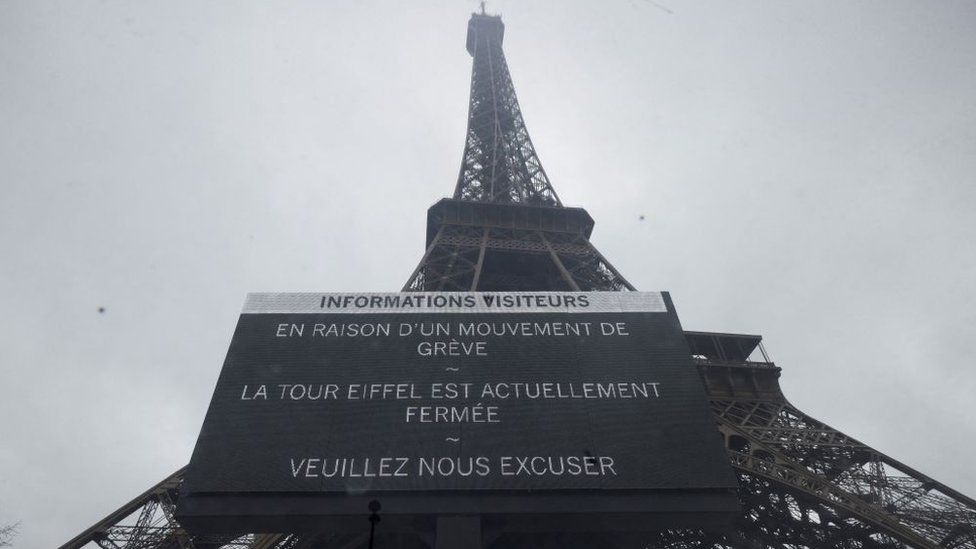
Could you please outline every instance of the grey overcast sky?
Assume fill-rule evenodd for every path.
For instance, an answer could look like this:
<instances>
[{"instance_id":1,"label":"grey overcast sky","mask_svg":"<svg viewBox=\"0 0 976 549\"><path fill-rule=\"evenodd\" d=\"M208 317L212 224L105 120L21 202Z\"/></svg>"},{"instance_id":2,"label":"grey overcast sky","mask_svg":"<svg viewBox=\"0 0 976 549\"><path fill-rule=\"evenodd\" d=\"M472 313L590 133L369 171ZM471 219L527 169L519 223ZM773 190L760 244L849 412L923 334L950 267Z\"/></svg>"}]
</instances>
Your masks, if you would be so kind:
<instances>
[{"instance_id":1,"label":"grey overcast sky","mask_svg":"<svg viewBox=\"0 0 976 549\"><path fill-rule=\"evenodd\" d=\"M0 499L0 522L22 521L18 547L57 546L187 462L246 292L304 290L398 290L422 254L426 207L454 190L465 127L471 62L463 42L474 1L249 1L0 0ZM783 375L785 393L800 409L971 496L976 496L976 367L976 180L976 1L771 1L625 0L587 1L497 0L488 5L506 22L505 48L530 134L563 202L586 207L597 222L592 241L638 288L671 291L686 329L762 334Z\"/></svg>"}]
</instances>

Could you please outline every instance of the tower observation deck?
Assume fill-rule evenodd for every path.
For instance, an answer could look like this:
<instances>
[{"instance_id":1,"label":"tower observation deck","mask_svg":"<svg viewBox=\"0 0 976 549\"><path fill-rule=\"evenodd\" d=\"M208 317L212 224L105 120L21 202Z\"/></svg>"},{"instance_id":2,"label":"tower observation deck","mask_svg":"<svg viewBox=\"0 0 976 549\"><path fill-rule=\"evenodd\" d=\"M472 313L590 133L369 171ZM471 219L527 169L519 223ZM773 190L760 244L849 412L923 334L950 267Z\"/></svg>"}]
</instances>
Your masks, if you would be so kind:
<instances>
[{"instance_id":1,"label":"tower observation deck","mask_svg":"<svg viewBox=\"0 0 976 549\"><path fill-rule=\"evenodd\" d=\"M635 542L621 539L619 547L716 548L976 548L976 501L799 410L786 399L778 383L782 370L768 358L758 335L685 331L685 338L694 364L705 385L716 428L738 480L742 513L727 525L660 529ZM505 28L500 16L473 13L467 28L466 49L473 59L467 128L459 173L452 197L440 200L428 210L424 253L403 287L403 291L631 291L636 290L589 241L595 223L584 209L564 207L543 167L524 122L502 46ZM366 548L371 542L366 521L363 535L342 537L329 532L245 532L232 536L190 536L174 518L173 511L184 471L180 469L63 546L137 547ZM582 533L553 532L530 535L494 530L490 524L477 524L476 529L482 547L514 549L536 547L602 547ZM378 538L377 547L459 547L468 523L447 520L437 534Z\"/></svg>"}]
</instances>

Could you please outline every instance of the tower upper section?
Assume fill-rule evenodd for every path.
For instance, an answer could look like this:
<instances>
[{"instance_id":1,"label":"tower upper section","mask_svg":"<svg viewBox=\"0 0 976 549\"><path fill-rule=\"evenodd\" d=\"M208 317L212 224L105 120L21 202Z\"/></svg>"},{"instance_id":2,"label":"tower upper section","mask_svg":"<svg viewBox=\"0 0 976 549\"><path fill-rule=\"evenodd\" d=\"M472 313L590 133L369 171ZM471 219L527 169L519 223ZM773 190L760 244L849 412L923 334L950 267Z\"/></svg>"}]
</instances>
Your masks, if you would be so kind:
<instances>
[{"instance_id":1,"label":"tower upper section","mask_svg":"<svg viewBox=\"0 0 976 549\"><path fill-rule=\"evenodd\" d=\"M504 26L500 16L474 13L469 21L466 46L469 53L473 56L475 55L475 44L479 35L490 40L497 40L499 46L501 46L504 36Z\"/></svg>"},{"instance_id":2,"label":"tower upper section","mask_svg":"<svg viewBox=\"0 0 976 549\"><path fill-rule=\"evenodd\" d=\"M526 129L502 48L504 29L500 16L475 13L469 21L466 46L473 59L468 121L463 157L454 197L461 200L510 203L556 207L562 206L543 168Z\"/></svg>"}]
</instances>

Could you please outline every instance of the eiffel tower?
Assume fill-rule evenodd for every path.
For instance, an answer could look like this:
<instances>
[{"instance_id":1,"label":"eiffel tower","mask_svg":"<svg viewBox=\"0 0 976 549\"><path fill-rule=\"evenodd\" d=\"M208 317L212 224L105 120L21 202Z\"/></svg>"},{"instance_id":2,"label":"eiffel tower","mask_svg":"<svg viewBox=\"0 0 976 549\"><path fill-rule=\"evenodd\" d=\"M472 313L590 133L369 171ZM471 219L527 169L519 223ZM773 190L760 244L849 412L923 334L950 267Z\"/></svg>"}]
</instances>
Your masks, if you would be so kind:
<instances>
[{"instance_id":1,"label":"eiffel tower","mask_svg":"<svg viewBox=\"0 0 976 549\"><path fill-rule=\"evenodd\" d=\"M715 421L738 479L742 511L730 527L715 531L704 529L665 530L649 536L639 547L694 548L976 548L976 501L796 409L784 396L777 381L782 370L767 358L761 336L720 333L685 332L692 358L706 387ZM589 241L594 222L584 209L564 207L546 174L526 129L502 47L504 27L500 17L486 14L483 9L469 20L466 46L473 59L468 123L461 166L453 197L441 200L429 209L425 252L404 286L403 291L634 291L633 287ZM105 548L233 548L366 547L365 537L330 541L329 533L242 533L236 537L191 537L173 518L183 472L181 468L64 545L65 549L95 545ZM527 541L500 536L484 542L484 547L596 547L568 534ZM396 546L416 547L416 541Z\"/></svg>"}]
</instances>

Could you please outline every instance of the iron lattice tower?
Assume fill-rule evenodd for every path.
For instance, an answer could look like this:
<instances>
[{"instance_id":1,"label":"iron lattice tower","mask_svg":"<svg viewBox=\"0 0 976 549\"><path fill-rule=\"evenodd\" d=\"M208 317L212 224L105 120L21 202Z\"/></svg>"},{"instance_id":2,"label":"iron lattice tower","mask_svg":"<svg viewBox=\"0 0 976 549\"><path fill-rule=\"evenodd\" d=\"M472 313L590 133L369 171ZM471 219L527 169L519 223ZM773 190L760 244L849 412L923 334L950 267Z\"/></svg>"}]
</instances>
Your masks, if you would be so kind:
<instances>
[{"instance_id":1,"label":"iron lattice tower","mask_svg":"<svg viewBox=\"0 0 976 549\"><path fill-rule=\"evenodd\" d=\"M767 358L759 336L688 332L685 337L707 389L714 417L739 480L743 511L729 530L668 530L649 537L639 546L670 548L961 548L976 549L976 501L803 413L788 402L777 383L781 370ZM453 198L442 200L428 210L427 245L424 255L404 287L404 291L635 290L589 241L594 222L583 209L563 207L541 164L527 132L502 49L504 27L499 16L473 14L468 27L467 48L473 58L469 117L461 168ZM72 549L93 543L104 548L233 548L365 547L367 536L338 538L328 533L317 535L286 533L207 538L189 536L172 517L183 473L181 469L63 546ZM485 543L494 548L595 546L580 535L552 535L542 539L513 538L503 534ZM425 547L421 539L387 539L387 547Z\"/></svg>"}]
</instances>

